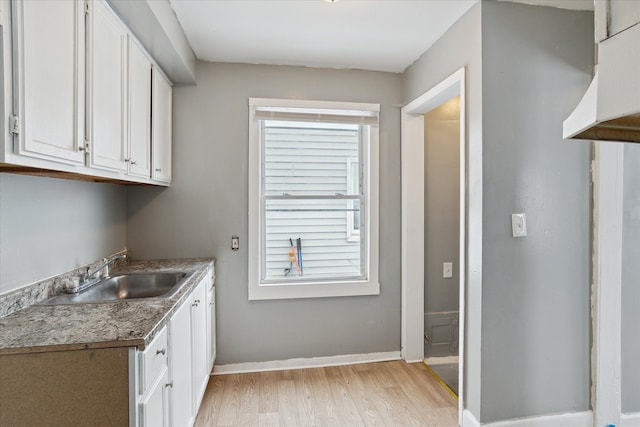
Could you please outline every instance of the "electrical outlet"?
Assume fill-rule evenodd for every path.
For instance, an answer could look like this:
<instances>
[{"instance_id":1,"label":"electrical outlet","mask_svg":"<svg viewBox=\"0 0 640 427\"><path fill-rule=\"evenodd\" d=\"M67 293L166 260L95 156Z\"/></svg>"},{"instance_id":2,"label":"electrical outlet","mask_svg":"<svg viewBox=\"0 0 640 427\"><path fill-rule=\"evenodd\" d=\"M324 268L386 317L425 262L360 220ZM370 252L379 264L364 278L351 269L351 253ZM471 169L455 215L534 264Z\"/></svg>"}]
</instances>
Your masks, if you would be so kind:
<instances>
[{"instance_id":1,"label":"electrical outlet","mask_svg":"<svg viewBox=\"0 0 640 427\"><path fill-rule=\"evenodd\" d=\"M231 249L234 251L238 251L239 249L239 237L237 236L232 236L231 243Z\"/></svg>"},{"instance_id":2,"label":"electrical outlet","mask_svg":"<svg viewBox=\"0 0 640 427\"><path fill-rule=\"evenodd\" d=\"M512 234L514 238L519 237L527 237L526 218L526 213L518 213L516 214L512 214Z\"/></svg>"}]
</instances>

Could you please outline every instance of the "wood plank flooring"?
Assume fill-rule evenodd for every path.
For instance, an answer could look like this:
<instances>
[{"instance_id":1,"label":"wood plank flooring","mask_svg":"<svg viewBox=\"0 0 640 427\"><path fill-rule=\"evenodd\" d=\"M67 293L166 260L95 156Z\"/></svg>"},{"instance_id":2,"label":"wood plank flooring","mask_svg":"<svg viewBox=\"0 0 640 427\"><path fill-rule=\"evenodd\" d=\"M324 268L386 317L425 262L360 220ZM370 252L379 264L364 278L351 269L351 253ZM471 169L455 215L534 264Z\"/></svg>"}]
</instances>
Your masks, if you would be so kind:
<instances>
[{"instance_id":1,"label":"wood plank flooring","mask_svg":"<svg viewBox=\"0 0 640 427\"><path fill-rule=\"evenodd\" d=\"M457 426L457 400L419 363L408 364L403 361L384 362L332 367L211 376L195 423L195 427L224 426L399 426L452 427Z\"/></svg>"}]
</instances>

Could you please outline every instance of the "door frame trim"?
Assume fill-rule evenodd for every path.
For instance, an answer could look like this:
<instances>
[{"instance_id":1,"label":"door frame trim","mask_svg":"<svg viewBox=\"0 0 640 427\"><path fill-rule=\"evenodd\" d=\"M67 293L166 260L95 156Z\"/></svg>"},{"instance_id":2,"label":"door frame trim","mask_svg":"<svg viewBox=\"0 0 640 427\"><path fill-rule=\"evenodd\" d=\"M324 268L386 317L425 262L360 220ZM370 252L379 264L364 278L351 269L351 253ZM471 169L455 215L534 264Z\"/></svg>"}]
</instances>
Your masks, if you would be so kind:
<instances>
[{"instance_id":1,"label":"door frame trim","mask_svg":"<svg viewBox=\"0 0 640 427\"><path fill-rule=\"evenodd\" d=\"M401 357L408 362L422 361L424 357L423 339L424 335L424 135L424 113L455 97L460 96L460 236L459 269L459 405L459 420L462 420L462 411L464 407L464 361L466 302L467 252L466 234L467 224L467 176L466 153L467 140L466 133L467 102L466 87L466 68L462 67L444 80L406 105L401 110L401 273Z\"/></svg>"}]
</instances>

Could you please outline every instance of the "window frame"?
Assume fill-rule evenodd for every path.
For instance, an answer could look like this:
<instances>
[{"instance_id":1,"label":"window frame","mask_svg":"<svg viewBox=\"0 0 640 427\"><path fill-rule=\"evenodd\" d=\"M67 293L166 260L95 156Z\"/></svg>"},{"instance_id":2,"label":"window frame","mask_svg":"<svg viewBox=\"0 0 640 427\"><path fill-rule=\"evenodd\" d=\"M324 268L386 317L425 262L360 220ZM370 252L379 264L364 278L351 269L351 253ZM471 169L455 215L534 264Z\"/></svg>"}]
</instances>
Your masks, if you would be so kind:
<instances>
[{"instance_id":1,"label":"window frame","mask_svg":"<svg viewBox=\"0 0 640 427\"><path fill-rule=\"evenodd\" d=\"M360 228L356 229L355 226L355 211L348 211L347 214L347 223L346 242L360 242ZM347 184L347 188L349 189L353 186L354 182L353 175L353 171L354 165L358 166L360 162L355 158L349 158L346 162ZM358 169L358 175L360 172Z\"/></svg>"},{"instance_id":2,"label":"window frame","mask_svg":"<svg viewBox=\"0 0 640 427\"><path fill-rule=\"evenodd\" d=\"M256 119L256 110L261 109L330 110L334 113L341 111L352 113L356 111L379 114L380 104L324 101L314 101L260 98L249 98L249 151L248 250L248 300L284 299L365 295L377 295L381 292L378 278L379 228L379 124L367 124L369 142L367 147L361 144L360 156L364 167L362 172L363 186L367 192L364 196L366 216L360 221L367 221L366 236L363 240L368 246L362 253L365 258L360 261L365 265L364 279L322 279L287 281L275 281L271 279L265 284L262 280L262 260L264 248L262 240L265 214L262 201L262 170L264 150L264 143L262 139L262 119Z\"/></svg>"}]
</instances>

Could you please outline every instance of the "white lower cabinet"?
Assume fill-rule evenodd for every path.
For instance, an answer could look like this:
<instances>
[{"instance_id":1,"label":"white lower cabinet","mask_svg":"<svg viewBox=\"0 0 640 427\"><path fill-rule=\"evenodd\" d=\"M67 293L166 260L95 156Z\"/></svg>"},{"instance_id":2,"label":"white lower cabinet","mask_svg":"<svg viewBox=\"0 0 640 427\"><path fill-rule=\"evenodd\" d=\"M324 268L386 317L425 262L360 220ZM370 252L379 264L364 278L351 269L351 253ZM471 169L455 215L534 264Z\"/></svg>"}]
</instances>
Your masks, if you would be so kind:
<instances>
[{"instance_id":1,"label":"white lower cabinet","mask_svg":"<svg viewBox=\"0 0 640 427\"><path fill-rule=\"evenodd\" d=\"M168 426L168 412L169 408L168 391L169 384L168 371L168 339L167 328L163 327L144 351L137 351L137 366L139 390L138 419L137 425L147 427Z\"/></svg>"},{"instance_id":2,"label":"white lower cabinet","mask_svg":"<svg viewBox=\"0 0 640 427\"><path fill-rule=\"evenodd\" d=\"M191 294L174 313L169 321L168 346L168 367L170 388L169 399L169 412L170 426L191 426L194 422L208 382L209 374L207 359L207 335L210 330L207 323L206 291L210 282L210 275L208 275L197 285Z\"/></svg>"},{"instance_id":3,"label":"white lower cabinet","mask_svg":"<svg viewBox=\"0 0 640 427\"><path fill-rule=\"evenodd\" d=\"M194 299L191 306L192 334L192 365L193 369L192 374L192 406L194 414L196 414L207 385L209 376L209 372L207 368L207 326L206 322L207 318L206 292L210 281L207 276L194 291L193 294Z\"/></svg>"},{"instance_id":4,"label":"white lower cabinet","mask_svg":"<svg viewBox=\"0 0 640 427\"><path fill-rule=\"evenodd\" d=\"M169 399L168 392L170 385L168 382L168 371L165 367L157 381L151 389L143 397L140 403L140 426L149 427L158 427L176 425L169 423L168 411L169 409Z\"/></svg>"},{"instance_id":5,"label":"white lower cabinet","mask_svg":"<svg viewBox=\"0 0 640 427\"><path fill-rule=\"evenodd\" d=\"M211 372L213 368L216 356L216 326L215 303L215 277L212 275L212 283L207 293L207 303L208 307L207 316L207 324L208 328L207 341L207 362L208 371Z\"/></svg>"},{"instance_id":6,"label":"white lower cabinet","mask_svg":"<svg viewBox=\"0 0 640 427\"><path fill-rule=\"evenodd\" d=\"M169 364L170 380L172 384L171 393L171 408L170 413L171 425L176 426L188 426L193 424L194 418L191 401L192 380L191 367L191 302L193 298L191 296L173 315L169 323L169 335L170 355Z\"/></svg>"},{"instance_id":7,"label":"white lower cabinet","mask_svg":"<svg viewBox=\"0 0 640 427\"><path fill-rule=\"evenodd\" d=\"M180 305L170 318L167 326L160 331L144 351L136 351L136 396L137 408L136 419L131 422L132 426L146 427L169 426L180 427L193 425L207 385L210 371L207 346L210 341L209 337L212 331L209 321L207 299L207 292L211 286L211 272L207 274Z\"/></svg>"},{"instance_id":8,"label":"white lower cabinet","mask_svg":"<svg viewBox=\"0 0 640 427\"><path fill-rule=\"evenodd\" d=\"M90 348L82 350L67 350L32 353L0 355L0 402L20 402L0 406L0 425L87 425L86 419L99 420L101 425L140 427L187 427L193 425L208 381L210 371L207 345L215 334L207 312L207 291L211 290L211 270L184 299L169 318L167 325L162 327L143 351L136 347ZM62 411L72 394L83 402L71 411Z\"/></svg>"}]
</instances>

